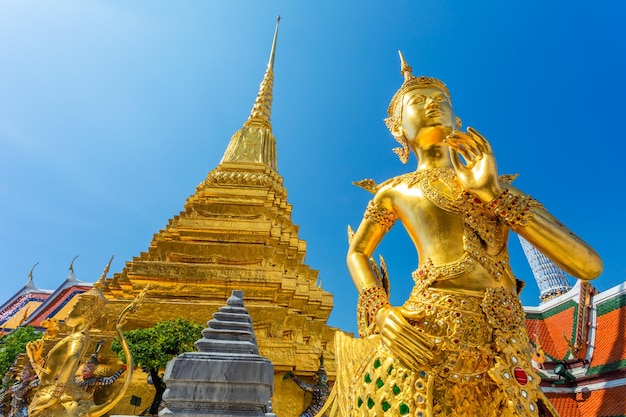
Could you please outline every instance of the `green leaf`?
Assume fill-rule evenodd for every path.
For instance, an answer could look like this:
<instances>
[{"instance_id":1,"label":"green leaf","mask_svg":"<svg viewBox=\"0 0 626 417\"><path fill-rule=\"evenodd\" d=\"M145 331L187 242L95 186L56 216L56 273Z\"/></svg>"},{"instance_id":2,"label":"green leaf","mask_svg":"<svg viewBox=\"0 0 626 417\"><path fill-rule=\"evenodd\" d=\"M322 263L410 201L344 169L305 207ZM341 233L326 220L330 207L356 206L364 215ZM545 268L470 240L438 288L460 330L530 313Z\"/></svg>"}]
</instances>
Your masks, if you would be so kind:
<instances>
[{"instance_id":1,"label":"green leaf","mask_svg":"<svg viewBox=\"0 0 626 417\"><path fill-rule=\"evenodd\" d=\"M26 344L29 342L40 339L43 334L31 326L25 326L23 327L19 327L8 334L3 336L0 339L0 375L5 375L17 357L19 355L26 352Z\"/></svg>"}]
</instances>

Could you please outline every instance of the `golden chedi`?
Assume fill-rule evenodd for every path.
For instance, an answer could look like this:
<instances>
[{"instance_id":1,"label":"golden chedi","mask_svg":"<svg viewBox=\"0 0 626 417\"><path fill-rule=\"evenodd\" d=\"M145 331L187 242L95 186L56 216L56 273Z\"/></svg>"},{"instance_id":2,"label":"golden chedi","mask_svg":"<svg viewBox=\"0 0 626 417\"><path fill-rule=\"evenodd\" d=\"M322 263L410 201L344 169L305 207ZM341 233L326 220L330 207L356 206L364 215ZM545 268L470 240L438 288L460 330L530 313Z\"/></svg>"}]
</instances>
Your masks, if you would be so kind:
<instances>
[{"instance_id":1,"label":"golden chedi","mask_svg":"<svg viewBox=\"0 0 626 417\"><path fill-rule=\"evenodd\" d=\"M403 146L395 150L405 163L411 151L417 156L417 170L388 180L379 185L370 180L358 183L375 194L350 242L347 258L348 268L359 294L358 309L360 340L338 336L336 348L337 382L327 408L331 414L357 416L557 416L556 412L539 388L540 378L531 367L531 347L524 325L524 313L518 295L523 283L517 280L510 269L507 242L510 229L524 237L568 273L583 280L595 279L602 271L602 262L595 252L551 215L536 201L510 184L512 177L498 176L496 161L489 142L474 129L460 130L460 121L454 114L448 89L438 79L412 76L412 71L401 56L404 83L392 99L386 122L392 134ZM414 243L420 263L413 275L415 286L402 306L390 306L386 277L372 261L371 256L381 240L399 219Z\"/></svg>"},{"instance_id":2,"label":"golden chedi","mask_svg":"<svg viewBox=\"0 0 626 417\"><path fill-rule=\"evenodd\" d=\"M184 204L184 210L172 218L162 230L155 234L147 250L128 262L122 271L105 280L102 290L107 302L103 316L110 323L147 284L152 285L141 308L129 319L125 329L146 328L160 321L181 318L204 324L222 306L234 290L244 290L246 307L252 318L260 354L272 361L275 371L273 410L280 416L298 415L308 405L308 397L294 384L283 383L282 377L287 371L305 377L312 377L318 369L320 354L326 358L326 369L332 378L334 371L333 341L336 330L326 324L333 306L333 296L318 285L318 272L305 264L306 242L298 237L298 227L291 220L292 207L287 200L287 192L277 168L276 142L270 120L277 34L276 30L266 71L250 115L242 127L232 137L218 166L210 172ZM135 371L130 389L114 410L112 414L132 414L136 409L131 403L131 396L141 398L141 405L136 411L148 407L154 396L154 388L146 382L146 373ZM119 364L109 347L116 334L103 325L92 329L93 340L104 340L99 361L116 370ZM87 351L93 351L94 342Z\"/></svg>"}]
</instances>

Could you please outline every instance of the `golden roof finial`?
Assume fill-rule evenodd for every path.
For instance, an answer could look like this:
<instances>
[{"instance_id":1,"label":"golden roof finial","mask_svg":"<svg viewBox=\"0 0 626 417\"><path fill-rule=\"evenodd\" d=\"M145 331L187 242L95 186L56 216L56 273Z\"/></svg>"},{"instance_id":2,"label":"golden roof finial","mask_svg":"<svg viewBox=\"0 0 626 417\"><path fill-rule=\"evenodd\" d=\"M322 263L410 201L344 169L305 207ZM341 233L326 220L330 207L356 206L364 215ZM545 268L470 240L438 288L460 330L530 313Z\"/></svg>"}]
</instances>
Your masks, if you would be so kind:
<instances>
[{"instance_id":1,"label":"golden roof finial","mask_svg":"<svg viewBox=\"0 0 626 417\"><path fill-rule=\"evenodd\" d=\"M40 263L38 262L34 264L31 269L28 276L29 276L29 279L27 285L33 283L33 271L35 267Z\"/></svg>"},{"instance_id":2,"label":"golden roof finial","mask_svg":"<svg viewBox=\"0 0 626 417\"><path fill-rule=\"evenodd\" d=\"M267 68L256 99L248 119L244 124L244 126L251 127L263 127L271 130L271 125L270 121L272 100L273 78L274 78L273 69L274 60L277 41L278 29L280 21L280 16L278 16L276 22L275 32Z\"/></svg>"},{"instance_id":3,"label":"golden roof finial","mask_svg":"<svg viewBox=\"0 0 626 417\"><path fill-rule=\"evenodd\" d=\"M76 255L72 260L69 267L69 272L70 270L72 274L74 273L73 266L74 261L78 258L79 255Z\"/></svg>"}]
</instances>

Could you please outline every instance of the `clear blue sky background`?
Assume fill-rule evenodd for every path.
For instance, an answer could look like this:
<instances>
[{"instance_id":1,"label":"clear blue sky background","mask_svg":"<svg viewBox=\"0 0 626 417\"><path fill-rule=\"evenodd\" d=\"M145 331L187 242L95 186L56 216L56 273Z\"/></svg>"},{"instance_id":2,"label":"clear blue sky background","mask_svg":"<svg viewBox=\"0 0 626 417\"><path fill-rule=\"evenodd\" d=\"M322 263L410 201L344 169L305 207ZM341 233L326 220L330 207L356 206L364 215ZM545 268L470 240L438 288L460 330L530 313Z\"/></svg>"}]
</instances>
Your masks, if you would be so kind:
<instances>
[{"instance_id":1,"label":"clear blue sky background","mask_svg":"<svg viewBox=\"0 0 626 417\"><path fill-rule=\"evenodd\" d=\"M490 2L434 1L158 1L2 1L0 7L0 300L6 300L26 283L29 270L37 262L35 285L54 290L67 276L69 263L76 254L75 270L78 279L95 282L112 253L116 255L111 272L122 270L124 263L147 248L153 235L181 210L186 199L220 160L230 138L248 116L265 69L277 14L282 15L278 44L272 121L277 142L279 172L284 178L301 238L308 242L307 264L320 271L322 286L336 296L330 324L354 332L356 296L345 266L346 224L357 226L370 195L350 182L369 177L379 181L415 168L414 158L404 167L390 150L396 144L382 122L389 100L401 83L397 53L401 49L417 75L436 76L449 85L457 114L491 140L502 173L520 173L516 185L541 201L556 216L598 250L605 262L605 272L594 284L602 291L626 281L624 258L623 159L626 83L626 1L494 1ZM379 248L391 270L393 303L401 303L411 287L417 259L403 230L397 226ZM526 305L538 305L538 288L515 238L510 242L514 272L528 283L522 299Z\"/></svg>"}]
</instances>

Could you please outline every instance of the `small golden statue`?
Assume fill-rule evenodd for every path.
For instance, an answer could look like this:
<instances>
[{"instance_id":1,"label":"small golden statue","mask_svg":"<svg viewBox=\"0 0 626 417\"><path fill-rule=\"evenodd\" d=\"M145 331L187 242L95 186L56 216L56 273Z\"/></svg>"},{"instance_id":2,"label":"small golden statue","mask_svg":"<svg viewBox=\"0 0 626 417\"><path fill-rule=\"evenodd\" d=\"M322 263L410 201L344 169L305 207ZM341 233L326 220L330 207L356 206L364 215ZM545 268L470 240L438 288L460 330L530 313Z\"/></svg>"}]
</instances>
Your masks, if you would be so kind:
<instances>
[{"instance_id":1,"label":"small golden statue","mask_svg":"<svg viewBox=\"0 0 626 417\"><path fill-rule=\"evenodd\" d=\"M58 319L52 317L44 319L41 323L41 326L46 329L43 338L45 340L49 340L54 339L57 337L59 330L59 324Z\"/></svg>"},{"instance_id":2,"label":"small golden statue","mask_svg":"<svg viewBox=\"0 0 626 417\"><path fill-rule=\"evenodd\" d=\"M133 313L144 299L145 290L121 312L117 320L116 329L127 358L128 372L123 384L114 395L103 404L96 405L93 401L93 393L76 384L76 373L90 341L90 329L103 314L106 301L102 293L103 282L111 262L110 260L99 281L95 283L91 290L83 294L68 315L65 324L72 329L71 333L55 345L43 359L42 355L44 343L42 339L27 344L27 354L39 377L39 387L28 407L28 416L33 417L46 417L61 416L74 417L101 416L111 410L123 396L131 381L132 373L132 356L122 332L122 328L126 322L126 316Z\"/></svg>"},{"instance_id":3,"label":"small golden statue","mask_svg":"<svg viewBox=\"0 0 626 417\"><path fill-rule=\"evenodd\" d=\"M346 264L359 293L358 308L360 340L338 335L336 349L338 372L337 383L326 408L336 415L353 416L409 416L424 417L447 416L557 416L556 412L539 388L540 379L531 366L532 350L524 325L524 312L518 296L523 283L515 278L510 268L507 244L509 229L519 233L568 273L584 280L595 279L602 271L602 260L589 246L571 232L534 200L511 185L512 176L499 176L490 143L475 130L460 131L460 120L455 117L447 87L438 79L415 76L400 53L404 83L392 98L385 121L392 134L403 147L394 149L404 163L414 151L418 161L417 170L388 180L379 185L369 181L359 182L374 194L350 243ZM390 306L388 290L372 260L372 254L382 239L399 218L412 239L419 255L419 267L413 274L414 288L403 306Z\"/></svg>"}]
</instances>

